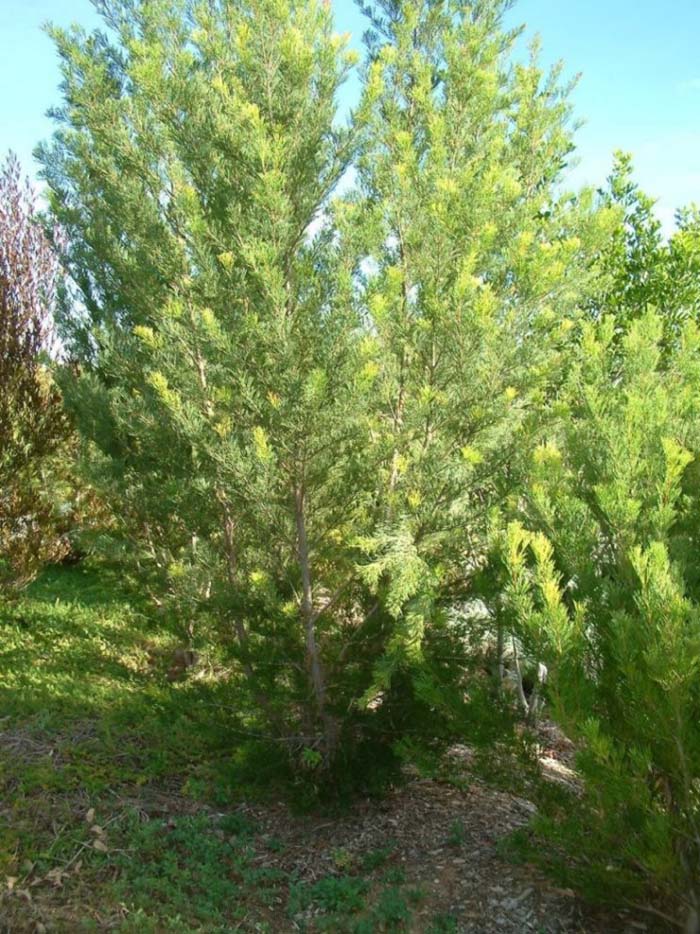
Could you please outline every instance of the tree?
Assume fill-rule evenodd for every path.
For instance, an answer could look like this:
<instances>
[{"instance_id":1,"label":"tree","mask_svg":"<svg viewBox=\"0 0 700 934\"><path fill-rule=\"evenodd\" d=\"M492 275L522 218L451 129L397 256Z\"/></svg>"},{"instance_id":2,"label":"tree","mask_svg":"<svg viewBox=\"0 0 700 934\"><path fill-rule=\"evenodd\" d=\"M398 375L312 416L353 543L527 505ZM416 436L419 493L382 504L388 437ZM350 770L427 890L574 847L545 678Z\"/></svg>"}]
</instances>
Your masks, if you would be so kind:
<instances>
[{"instance_id":1,"label":"tree","mask_svg":"<svg viewBox=\"0 0 700 934\"><path fill-rule=\"evenodd\" d=\"M46 355L50 345L51 319L59 277L58 262L38 221L34 195L29 182L22 184L19 161L10 154L0 170L0 586L7 594L26 586L46 561L60 557L66 548L57 527L57 461L66 443L68 428L60 397L50 375Z\"/></svg>"},{"instance_id":2,"label":"tree","mask_svg":"<svg viewBox=\"0 0 700 934\"><path fill-rule=\"evenodd\" d=\"M252 699L270 729L297 753L306 748L328 762L339 743L321 647L332 616L352 594L350 541L370 478L362 454L367 435L368 384L358 318L344 297L349 284L330 229L311 231L351 155L351 135L336 125L336 96L353 58L333 31L327 4L254 0L242 4L146 2L100 4L111 34L54 33L63 61L67 102L52 146L41 151L54 213L70 238L64 259L81 299L67 314L64 338L80 365L80 376L66 385L66 395L83 433L95 445L94 471L122 517L124 528L158 569L178 614L201 641L214 633L241 663Z\"/></svg>"},{"instance_id":3,"label":"tree","mask_svg":"<svg viewBox=\"0 0 700 934\"><path fill-rule=\"evenodd\" d=\"M534 409L549 386L570 322L596 279L588 268L613 215L595 210L593 194L557 196L554 189L571 147L567 105L556 74L545 80L536 65L511 67L508 59L514 38L500 27L503 4L378 4L370 9L374 28L365 93L351 132L338 128L335 97L353 59L332 29L328 3L285 0L206 2L101 2L109 33L53 32L63 61L65 99L52 145L40 149L54 216L68 235L64 261L80 298L65 310L64 339L80 366L64 392L83 435L95 445L94 471L144 560L157 567L180 617L198 640L214 637L230 647L246 675L253 707L308 765L352 754L369 730L389 745L421 709L434 736L464 693L458 666L465 648L451 628L446 608L463 595L482 559L489 506L511 491ZM359 185L333 201L335 187L352 164Z\"/></svg>"},{"instance_id":4,"label":"tree","mask_svg":"<svg viewBox=\"0 0 700 934\"><path fill-rule=\"evenodd\" d=\"M507 593L517 633L535 656L546 659L550 668L549 696L555 717L580 747L579 763L586 791L584 798L550 804L543 827L550 841L567 845L573 879L595 897L634 903L650 892L687 909L689 931L697 930L700 893L700 806L697 795L700 772L700 609L697 577L699 428L696 402L700 385L700 332L692 320L681 326L674 347L664 346L664 317L650 311L629 325L618 344L613 316L584 327L577 362L553 405L557 414L549 439L536 450L529 492L521 500L521 521L511 526L504 548L510 583Z\"/></svg>"},{"instance_id":5,"label":"tree","mask_svg":"<svg viewBox=\"0 0 700 934\"><path fill-rule=\"evenodd\" d=\"M618 151L606 191L602 191L602 203L620 211L620 223L601 255L601 264L607 275L602 293L593 302L597 313L615 314L622 334L630 322L654 309L663 315L668 339L672 340L687 317L697 320L700 313L700 289L698 276L700 249L700 225L697 208L692 205L676 212L676 229L668 239L664 237L662 226L655 212L655 201L642 191L633 178L632 156Z\"/></svg>"},{"instance_id":6,"label":"tree","mask_svg":"<svg viewBox=\"0 0 700 934\"><path fill-rule=\"evenodd\" d=\"M365 97L361 112L366 125L358 166L358 191L346 206L345 224L358 244L361 302L377 361L378 491L374 533L365 543L367 577L396 626L367 697L385 690L399 667L418 667L442 613L474 594L475 579L486 558L491 510L517 491L521 465L538 427L541 403L557 382L575 318L598 284L594 259L614 227L616 211L597 208L592 192L562 193L561 183L573 145L569 87L561 82L561 65L546 75L538 65L536 44L526 64L512 61L520 30L506 31L502 18L509 4L492 0L442 3L386 0L363 5L370 21Z\"/></svg>"}]
</instances>

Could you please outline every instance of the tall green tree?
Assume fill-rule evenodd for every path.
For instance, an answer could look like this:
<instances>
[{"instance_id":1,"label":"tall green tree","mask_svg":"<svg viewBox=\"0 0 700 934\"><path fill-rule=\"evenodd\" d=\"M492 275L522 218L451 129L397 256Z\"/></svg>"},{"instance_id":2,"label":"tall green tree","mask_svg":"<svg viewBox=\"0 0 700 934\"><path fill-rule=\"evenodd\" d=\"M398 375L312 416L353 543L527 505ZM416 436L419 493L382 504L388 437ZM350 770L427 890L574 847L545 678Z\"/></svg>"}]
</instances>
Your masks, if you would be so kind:
<instances>
[{"instance_id":1,"label":"tall green tree","mask_svg":"<svg viewBox=\"0 0 700 934\"><path fill-rule=\"evenodd\" d=\"M70 239L64 259L80 297L64 321L65 340L79 362L79 376L65 388L79 425L98 453L92 459L128 534L141 542L143 559L151 558L186 624L207 620L238 657L267 720L282 735L304 735L330 757L337 739L321 648L327 606L346 584L348 557L336 530L362 502L366 390L357 316L343 296L349 285L328 230L311 237L311 229L351 157L350 136L336 122L336 96L353 58L333 30L327 3L257 0L248 3L100 2L109 32L53 31L62 60L65 98L53 144L40 150L54 214Z\"/></svg>"},{"instance_id":2,"label":"tall green tree","mask_svg":"<svg viewBox=\"0 0 700 934\"><path fill-rule=\"evenodd\" d=\"M315 0L179 1L100 2L108 32L53 32L63 61L65 99L52 145L40 150L54 215L69 235L64 259L77 293L64 318L65 341L80 365L65 394L93 451L93 466L143 559L155 565L183 622L230 646L245 672L256 710L310 762L329 761L372 723L387 742L402 731L415 710L452 712L465 690L445 660L465 651L448 622L447 609L469 592L471 578L483 563L488 510L513 491L541 399L550 391L573 319L595 285L593 262L615 213L595 208L593 194L556 194L572 145L569 106L558 75L512 59L516 36L501 25L505 3L377 2L366 9L371 24L364 92L351 132L339 128L336 96L353 58L332 29L329 5ZM358 181L344 197L331 197L350 166Z\"/></svg>"},{"instance_id":3,"label":"tall green tree","mask_svg":"<svg viewBox=\"0 0 700 934\"><path fill-rule=\"evenodd\" d=\"M383 0L362 5L370 21L363 116L366 134L358 162L358 192L347 205L344 220L359 243L362 306L376 358L378 488L375 531L365 544L368 578L396 623L395 634L378 664L371 692L385 689L397 667L417 662L441 609L466 598L485 559L490 510L516 491L522 458L538 425L538 410L561 370L574 319L597 286L596 254L614 228L615 210L598 209L592 192L562 194L564 174L573 148L574 125L560 66L546 74L538 64L536 44L525 62L516 57L519 30L507 30L502 19L510 4L493 0L434 2L427 0Z\"/></svg>"}]
</instances>

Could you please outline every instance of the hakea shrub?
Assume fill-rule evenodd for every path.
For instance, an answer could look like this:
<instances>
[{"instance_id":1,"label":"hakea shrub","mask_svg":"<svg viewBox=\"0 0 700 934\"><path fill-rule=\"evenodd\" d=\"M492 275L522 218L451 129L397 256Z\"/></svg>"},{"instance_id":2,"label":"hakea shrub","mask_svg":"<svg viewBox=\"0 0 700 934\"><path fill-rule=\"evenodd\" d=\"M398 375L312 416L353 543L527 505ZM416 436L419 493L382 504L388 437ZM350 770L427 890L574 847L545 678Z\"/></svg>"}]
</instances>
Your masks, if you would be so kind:
<instances>
[{"instance_id":1,"label":"hakea shrub","mask_svg":"<svg viewBox=\"0 0 700 934\"><path fill-rule=\"evenodd\" d=\"M570 881L617 904L641 902L651 892L677 906L690 931L697 931L700 881L700 594L697 569L700 425L696 403L700 389L700 333L695 323L687 322L671 352L665 344L663 319L652 312L631 324L620 342L612 318L585 327L576 362L552 407L552 434L536 453L527 496L520 500L521 516L505 536L503 552L509 580L505 598L516 633L533 654L548 661L549 698L555 718L579 745L584 794L566 801L551 799L540 820L540 828L568 854Z\"/></svg>"}]
</instances>

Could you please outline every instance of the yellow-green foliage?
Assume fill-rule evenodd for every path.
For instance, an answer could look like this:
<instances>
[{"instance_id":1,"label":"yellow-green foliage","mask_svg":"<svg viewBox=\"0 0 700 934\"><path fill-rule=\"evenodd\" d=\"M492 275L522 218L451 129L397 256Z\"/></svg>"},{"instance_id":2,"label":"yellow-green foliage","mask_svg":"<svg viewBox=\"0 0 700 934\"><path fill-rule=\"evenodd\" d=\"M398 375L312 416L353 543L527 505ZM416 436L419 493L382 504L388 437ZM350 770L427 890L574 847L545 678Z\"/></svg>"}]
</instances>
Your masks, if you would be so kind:
<instances>
[{"instance_id":1,"label":"yellow-green foliage","mask_svg":"<svg viewBox=\"0 0 700 934\"><path fill-rule=\"evenodd\" d=\"M597 896L632 898L648 885L693 912L697 904L700 863L700 592L697 585L698 484L696 467L700 446L697 400L700 389L700 345L696 324L686 323L673 350L662 354L663 320L649 313L631 325L619 344L613 341L612 320L586 326L577 362L554 404L567 414L552 430L553 438L536 452L530 486L519 523L511 525L502 550L509 580L506 596L521 639L550 665L550 693L554 715L581 744L579 762L586 785L584 798L566 820L555 812L547 833L581 856L575 870Z\"/></svg>"}]
</instances>

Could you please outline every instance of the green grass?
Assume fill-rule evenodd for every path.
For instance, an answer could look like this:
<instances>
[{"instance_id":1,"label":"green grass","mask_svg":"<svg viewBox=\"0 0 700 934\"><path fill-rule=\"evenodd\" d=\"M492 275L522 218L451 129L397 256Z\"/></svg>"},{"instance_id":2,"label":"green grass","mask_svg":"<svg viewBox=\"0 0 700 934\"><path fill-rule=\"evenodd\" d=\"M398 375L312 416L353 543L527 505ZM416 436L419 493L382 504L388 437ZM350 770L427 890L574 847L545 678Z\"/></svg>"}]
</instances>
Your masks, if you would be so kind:
<instances>
[{"instance_id":1,"label":"green grass","mask_svg":"<svg viewBox=\"0 0 700 934\"><path fill-rule=\"evenodd\" d=\"M195 778L201 764L220 760L229 751L230 731L225 715L212 717L210 704L226 700L221 687L190 680L173 686L165 678L168 655L179 646L177 636L118 591L116 576L102 569L52 570L28 592L26 599L15 607L0 609L2 645L0 652L0 724L6 733L20 728L28 753L16 781L26 794L52 786L77 787L95 793L127 784L145 785L166 777Z\"/></svg>"},{"instance_id":2,"label":"green grass","mask_svg":"<svg viewBox=\"0 0 700 934\"><path fill-rule=\"evenodd\" d=\"M285 849L282 841L262 829L238 807L251 788L243 783L252 771L270 781L275 768L265 769L260 749L245 741L247 722L229 674L222 676L216 658L174 684L166 678L169 654L182 644L177 634L127 587L117 571L106 567L52 568L15 604L0 611L0 931L96 932L107 929L130 934L243 931L346 931L357 934L406 930L420 893L406 887L402 870L390 866L392 847L339 861L335 872L311 884L264 864Z\"/></svg>"},{"instance_id":3,"label":"green grass","mask_svg":"<svg viewBox=\"0 0 700 934\"><path fill-rule=\"evenodd\" d=\"M30 589L20 603L0 609L0 880L11 878L14 891L42 879L31 889L32 903L5 894L3 907L13 920L12 930L34 930L49 881L50 904L60 904L51 930L93 930L91 916L107 919L120 930L156 931L167 917L168 930L229 930L244 908L246 850L219 839L226 832L204 811L208 798L233 806L240 791L231 783L232 733L241 721L225 710L235 690L225 683L189 678L172 685L166 677L169 654L180 645L177 635L121 584L118 573L105 568L51 569ZM163 808L187 811L173 827L154 816ZM229 820L226 840L242 839L234 811ZM101 839L84 818L94 812L96 824L110 822ZM67 875L55 886L56 873L67 867ZM99 891L99 909L87 907ZM106 852L95 848L95 840L104 839Z\"/></svg>"}]
</instances>

